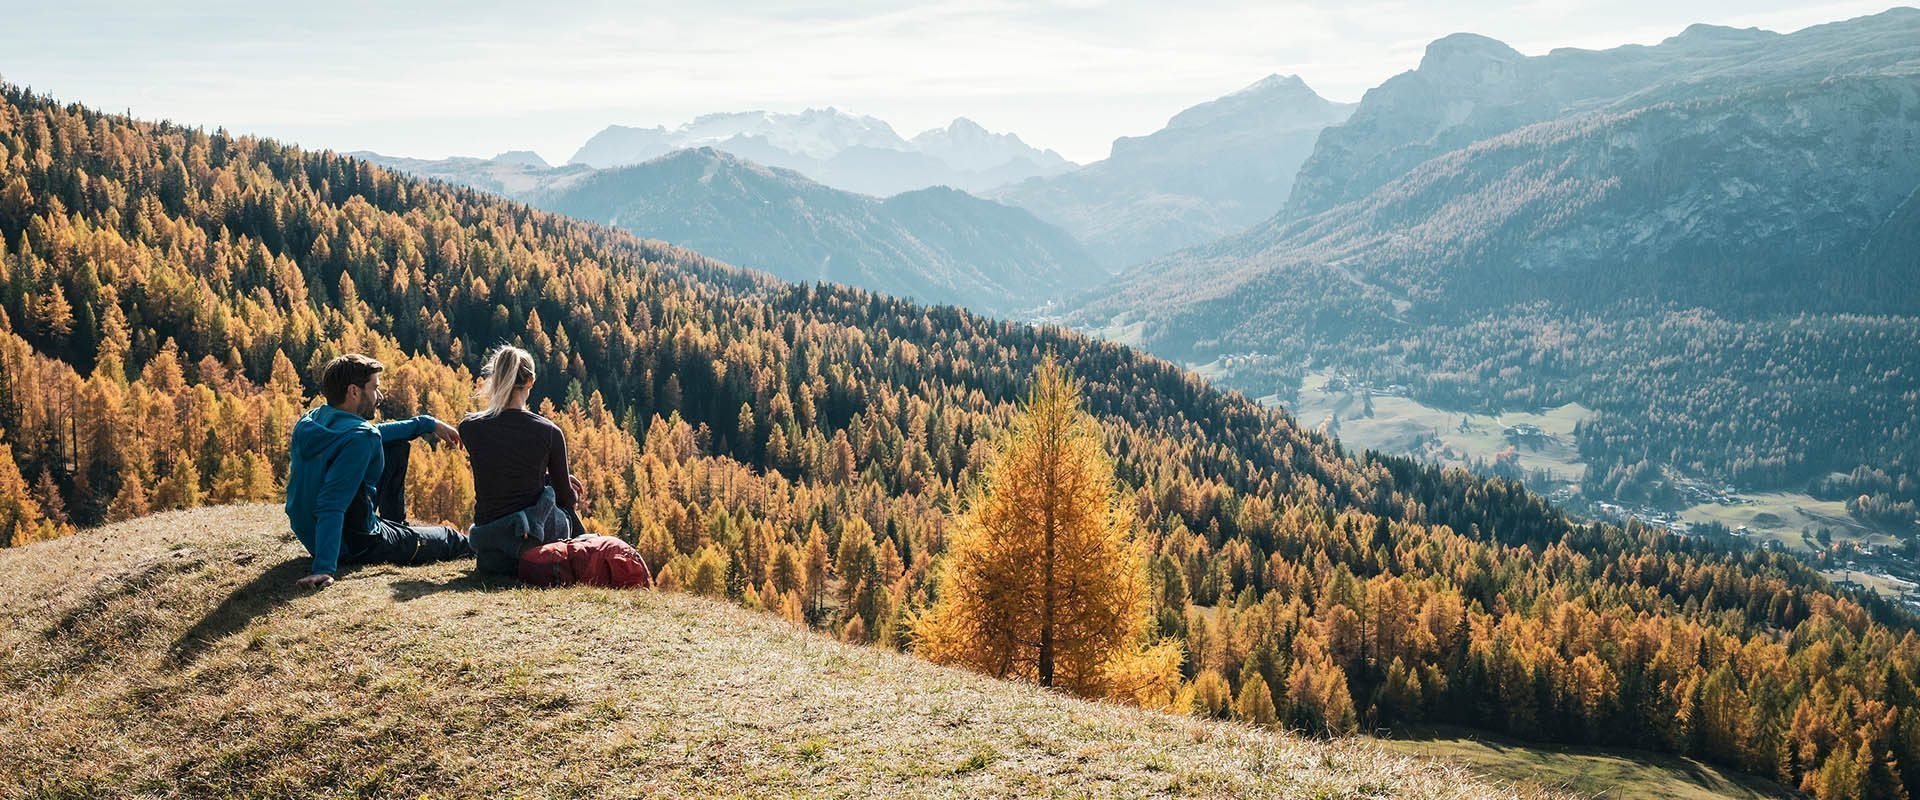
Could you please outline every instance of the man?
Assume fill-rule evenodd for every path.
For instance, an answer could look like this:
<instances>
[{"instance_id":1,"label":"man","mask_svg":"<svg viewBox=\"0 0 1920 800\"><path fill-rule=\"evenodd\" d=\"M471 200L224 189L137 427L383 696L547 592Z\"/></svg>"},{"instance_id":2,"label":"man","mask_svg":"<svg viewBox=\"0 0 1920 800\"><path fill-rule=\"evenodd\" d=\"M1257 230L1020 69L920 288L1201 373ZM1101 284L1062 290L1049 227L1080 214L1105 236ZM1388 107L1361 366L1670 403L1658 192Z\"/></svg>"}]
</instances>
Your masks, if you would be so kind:
<instances>
[{"instance_id":1,"label":"man","mask_svg":"<svg viewBox=\"0 0 1920 800\"><path fill-rule=\"evenodd\" d=\"M380 382L384 364L365 355L349 354L331 360L320 379L327 403L305 414L293 428L285 510L295 535L314 558L310 574L296 583L305 588L327 587L341 564L386 563L405 565L470 556L471 551L466 535L444 526L415 526L405 523L405 475L411 440L431 433L452 446L461 445L457 429L428 415L374 425L371 420L382 397Z\"/></svg>"}]
</instances>

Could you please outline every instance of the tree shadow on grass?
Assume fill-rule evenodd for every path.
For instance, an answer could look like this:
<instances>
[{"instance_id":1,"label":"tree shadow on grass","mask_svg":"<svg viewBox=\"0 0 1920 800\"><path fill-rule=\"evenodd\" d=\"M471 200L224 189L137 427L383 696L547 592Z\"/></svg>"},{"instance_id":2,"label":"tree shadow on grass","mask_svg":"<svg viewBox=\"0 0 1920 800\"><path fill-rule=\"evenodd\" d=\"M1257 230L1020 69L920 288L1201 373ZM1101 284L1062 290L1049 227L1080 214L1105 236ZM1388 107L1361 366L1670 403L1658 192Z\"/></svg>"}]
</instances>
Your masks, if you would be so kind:
<instances>
[{"instance_id":1,"label":"tree shadow on grass","mask_svg":"<svg viewBox=\"0 0 1920 800\"><path fill-rule=\"evenodd\" d=\"M168 664L176 668L189 665L214 644L241 630L255 618L270 612L297 596L311 591L296 587L293 583L306 575L309 558L290 558L258 575L229 594L224 600L177 640L169 649Z\"/></svg>"}]
</instances>

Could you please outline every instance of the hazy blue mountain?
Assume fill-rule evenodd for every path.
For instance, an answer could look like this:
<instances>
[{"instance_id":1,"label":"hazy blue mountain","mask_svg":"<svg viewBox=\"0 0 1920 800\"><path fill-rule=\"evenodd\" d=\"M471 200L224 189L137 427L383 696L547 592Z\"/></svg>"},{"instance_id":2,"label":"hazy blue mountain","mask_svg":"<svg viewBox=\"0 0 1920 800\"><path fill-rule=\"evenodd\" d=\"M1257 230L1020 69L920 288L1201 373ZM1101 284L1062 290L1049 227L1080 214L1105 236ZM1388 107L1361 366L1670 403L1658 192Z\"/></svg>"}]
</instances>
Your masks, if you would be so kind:
<instances>
[{"instance_id":1,"label":"hazy blue mountain","mask_svg":"<svg viewBox=\"0 0 1920 800\"><path fill-rule=\"evenodd\" d=\"M643 128L618 125L610 125L593 136L575 152L567 163L602 168L651 160L674 150L676 138L674 134L663 127Z\"/></svg>"},{"instance_id":2,"label":"hazy blue mountain","mask_svg":"<svg viewBox=\"0 0 1920 800\"><path fill-rule=\"evenodd\" d=\"M952 121L947 128L930 129L913 137L910 143L914 149L938 159L958 170L976 173L991 173L1010 164L1023 164L1034 171L1060 171L1071 169L1074 165L1054 151L1034 149L1012 133L997 134L962 116Z\"/></svg>"},{"instance_id":3,"label":"hazy blue mountain","mask_svg":"<svg viewBox=\"0 0 1920 800\"><path fill-rule=\"evenodd\" d=\"M1002 314L1035 307L1108 277L1069 235L1023 211L942 187L907 192L882 200L826 186L793 171L761 165L711 147L676 152L639 165L600 171L556 189L528 196L531 203L567 215L614 225L643 236L665 240L735 264L763 270L790 281L831 281L933 302L954 303Z\"/></svg>"},{"instance_id":4,"label":"hazy blue mountain","mask_svg":"<svg viewBox=\"0 0 1920 800\"><path fill-rule=\"evenodd\" d=\"M1033 176L1057 174L1075 166L1054 152L1030 147L1013 134L995 134L962 117L946 128L929 130L906 140L880 119L828 109L786 114L757 111L705 115L674 129L612 126L593 136L568 162L602 168L641 163L679 149L708 146L769 166L792 169L833 187L879 196L941 184L976 192Z\"/></svg>"},{"instance_id":5,"label":"hazy blue mountain","mask_svg":"<svg viewBox=\"0 0 1920 800\"><path fill-rule=\"evenodd\" d=\"M435 160L395 157L367 151L360 151L347 154L384 167L474 188L516 199L532 192L573 181L593 171L589 166L571 165L554 168L532 151L508 151L489 159L458 157Z\"/></svg>"},{"instance_id":6,"label":"hazy blue mountain","mask_svg":"<svg viewBox=\"0 0 1920 800\"><path fill-rule=\"evenodd\" d=\"M493 163L505 165L516 165L536 169L551 169L552 165L534 152L529 150L515 150L501 153L490 159Z\"/></svg>"},{"instance_id":7,"label":"hazy blue mountain","mask_svg":"<svg viewBox=\"0 0 1920 800\"><path fill-rule=\"evenodd\" d=\"M1273 75L1233 94L1190 108L1173 117L1165 128L1150 135L1116 139L1109 158L1054 177L1032 178L989 195L1025 209L1074 233L1108 267L1116 270L1172 251L1239 232L1273 215L1285 203L1300 165L1306 160L1322 130L1345 119L1354 107L1321 99L1297 77Z\"/></svg>"}]
</instances>

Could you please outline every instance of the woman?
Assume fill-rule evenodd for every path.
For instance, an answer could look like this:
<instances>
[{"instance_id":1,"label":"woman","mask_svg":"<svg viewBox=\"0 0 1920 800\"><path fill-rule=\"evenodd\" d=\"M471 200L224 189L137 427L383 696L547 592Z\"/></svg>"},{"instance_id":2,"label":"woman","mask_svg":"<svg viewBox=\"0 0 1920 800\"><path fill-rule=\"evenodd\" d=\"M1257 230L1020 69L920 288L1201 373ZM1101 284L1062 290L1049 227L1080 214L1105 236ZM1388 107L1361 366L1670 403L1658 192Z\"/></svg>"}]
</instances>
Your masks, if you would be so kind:
<instances>
[{"instance_id":1,"label":"woman","mask_svg":"<svg viewBox=\"0 0 1920 800\"><path fill-rule=\"evenodd\" d=\"M470 534L480 571L514 575L521 554L525 549L586 534L575 509L583 502L583 486L569 474L565 437L554 423L526 408L535 377L534 359L525 349L502 345L489 358L478 395L487 409L468 416L457 426L473 471L475 495L474 524Z\"/></svg>"}]
</instances>

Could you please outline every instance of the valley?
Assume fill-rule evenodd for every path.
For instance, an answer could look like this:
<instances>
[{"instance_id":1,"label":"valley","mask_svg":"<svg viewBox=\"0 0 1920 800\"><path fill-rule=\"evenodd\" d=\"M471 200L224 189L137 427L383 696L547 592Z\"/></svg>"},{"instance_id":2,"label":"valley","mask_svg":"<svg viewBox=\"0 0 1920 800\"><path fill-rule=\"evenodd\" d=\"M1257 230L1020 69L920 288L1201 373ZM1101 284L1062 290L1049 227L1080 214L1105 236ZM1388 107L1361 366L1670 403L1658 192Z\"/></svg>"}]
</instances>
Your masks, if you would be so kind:
<instances>
[{"instance_id":1,"label":"valley","mask_svg":"<svg viewBox=\"0 0 1920 800\"><path fill-rule=\"evenodd\" d=\"M1570 495L1554 493L1578 485L1585 469L1574 442L1574 427L1593 412L1575 402L1537 413L1516 411L1485 415L1441 409L1412 400L1405 385L1393 384L1376 387L1325 369L1307 373L1292 402L1271 394L1257 400L1283 408L1301 425L1336 436L1351 451L1373 450L1442 466L1460 467L1525 481L1532 490L1561 499Z\"/></svg>"},{"instance_id":2,"label":"valley","mask_svg":"<svg viewBox=\"0 0 1920 800\"><path fill-rule=\"evenodd\" d=\"M1668 475L1678 488L1676 503L1627 504L1584 496L1581 486L1587 464L1580 458L1575 427L1592 417L1592 410L1574 402L1536 412L1515 411L1487 414L1435 407L1408 397L1407 385L1374 386L1341 371L1323 368L1306 371L1291 399L1272 393L1254 399L1264 405L1281 408L1303 427L1337 437L1349 452L1371 451L1520 481L1563 508L1586 517L1622 523L1632 520L1685 535L1702 535L1711 525L1752 546L1776 548L1812 560L1829 579L1866 589L1920 610L1920 564L1903 549L1909 535L1899 529L1854 517L1842 501L1817 498L1804 492L1745 490L1696 478ZM1188 367L1200 376L1232 386L1236 364L1270 363L1269 357L1245 353Z\"/></svg>"}]
</instances>

